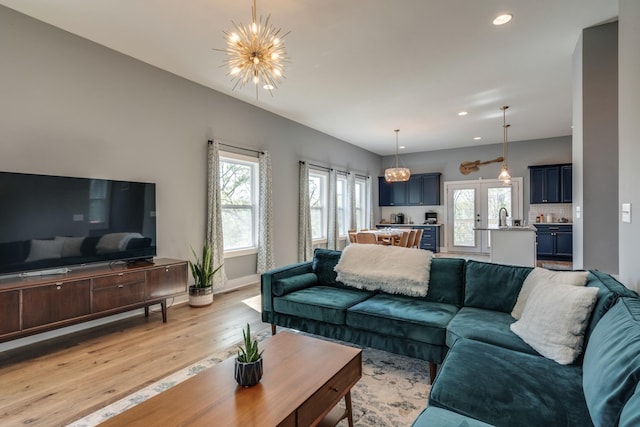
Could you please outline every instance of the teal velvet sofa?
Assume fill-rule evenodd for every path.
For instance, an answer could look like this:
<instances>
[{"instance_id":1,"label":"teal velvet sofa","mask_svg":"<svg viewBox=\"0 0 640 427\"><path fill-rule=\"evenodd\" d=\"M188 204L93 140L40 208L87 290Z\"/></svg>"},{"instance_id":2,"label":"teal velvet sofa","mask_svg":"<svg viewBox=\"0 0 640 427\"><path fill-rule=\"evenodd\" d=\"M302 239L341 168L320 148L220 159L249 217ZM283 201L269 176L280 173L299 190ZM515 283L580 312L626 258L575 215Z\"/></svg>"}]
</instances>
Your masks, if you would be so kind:
<instances>
[{"instance_id":1,"label":"teal velvet sofa","mask_svg":"<svg viewBox=\"0 0 640 427\"><path fill-rule=\"evenodd\" d=\"M640 304L637 295L606 274L596 271L589 272L586 286L598 288L597 299L586 329L584 355L570 365L562 365L544 357L511 331L510 327L515 321L511 313L523 284L532 269L451 258L432 259L428 292L425 297L419 297L368 291L352 288L337 281L334 269L342 252L316 249L312 261L294 264L263 273L261 283L263 321L271 324L274 335L277 325L429 361L431 378L435 378L427 407L414 423L415 427L436 426L564 426L615 425L597 421L600 413L607 420L618 415L623 426L640 419L640 394L635 393L640 373L640 339L632 341L639 326L634 323L640 316ZM621 355L612 350L621 347L630 353ZM600 389L599 381L608 382L608 388ZM620 380L625 383L623 392L617 385ZM436 376L436 365L441 366Z\"/></svg>"}]
</instances>

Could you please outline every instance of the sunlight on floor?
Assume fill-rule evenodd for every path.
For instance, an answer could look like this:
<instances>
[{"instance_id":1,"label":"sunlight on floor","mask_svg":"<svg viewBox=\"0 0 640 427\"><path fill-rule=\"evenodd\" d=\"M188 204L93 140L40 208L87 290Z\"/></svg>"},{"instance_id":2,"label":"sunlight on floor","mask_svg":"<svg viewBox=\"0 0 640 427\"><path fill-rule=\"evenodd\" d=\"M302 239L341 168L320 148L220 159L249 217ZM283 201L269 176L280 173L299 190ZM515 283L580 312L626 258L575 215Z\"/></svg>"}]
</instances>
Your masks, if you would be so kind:
<instances>
[{"instance_id":1,"label":"sunlight on floor","mask_svg":"<svg viewBox=\"0 0 640 427\"><path fill-rule=\"evenodd\" d=\"M242 302L251 308L260 313L261 311L261 294L244 300Z\"/></svg>"}]
</instances>

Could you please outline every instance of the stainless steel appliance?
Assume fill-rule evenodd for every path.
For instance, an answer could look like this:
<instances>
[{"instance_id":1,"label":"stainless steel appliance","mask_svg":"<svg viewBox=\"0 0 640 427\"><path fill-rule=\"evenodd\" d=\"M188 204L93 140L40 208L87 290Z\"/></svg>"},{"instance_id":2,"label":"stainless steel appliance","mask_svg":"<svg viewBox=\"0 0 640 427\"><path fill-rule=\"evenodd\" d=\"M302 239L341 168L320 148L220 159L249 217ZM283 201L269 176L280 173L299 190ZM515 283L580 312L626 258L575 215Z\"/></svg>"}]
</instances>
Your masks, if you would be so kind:
<instances>
[{"instance_id":1,"label":"stainless steel appliance","mask_svg":"<svg viewBox=\"0 0 640 427\"><path fill-rule=\"evenodd\" d=\"M390 222L391 224L395 224L397 219L396 214L390 214Z\"/></svg>"},{"instance_id":2,"label":"stainless steel appliance","mask_svg":"<svg viewBox=\"0 0 640 427\"><path fill-rule=\"evenodd\" d=\"M405 216L403 213L399 213L397 214L396 215L396 224L404 224L405 220Z\"/></svg>"},{"instance_id":3,"label":"stainless steel appliance","mask_svg":"<svg viewBox=\"0 0 640 427\"><path fill-rule=\"evenodd\" d=\"M437 218L437 212L426 212L425 215L425 224L436 224L438 219Z\"/></svg>"}]
</instances>

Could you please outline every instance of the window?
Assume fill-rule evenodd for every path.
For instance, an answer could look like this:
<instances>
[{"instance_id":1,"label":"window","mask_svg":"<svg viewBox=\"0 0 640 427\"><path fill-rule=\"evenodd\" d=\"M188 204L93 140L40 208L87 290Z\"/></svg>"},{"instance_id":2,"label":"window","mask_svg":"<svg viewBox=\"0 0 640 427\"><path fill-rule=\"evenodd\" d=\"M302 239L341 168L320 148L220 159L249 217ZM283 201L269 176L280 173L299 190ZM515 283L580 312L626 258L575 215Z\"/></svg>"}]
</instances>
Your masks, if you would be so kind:
<instances>
[{"instance_id":1,"label":"window","mask_svg":"<svg viewBox=\"0 0 640 427\"><path fill-rule=\"evenodd\" d=\"M309 194L311 217L312 240L326 240L327 236L326 234L328 218L328 173L314 170L309 170Z\"/></svg>"},{"instance_id":2,"label":"window","mask_svg":"<svg viewBox=\"0 0 640 427\"><path fill-rule=\"evenodd\" d=\"M220 160L220 176L222 221L223 227L224 251L237 251L245 249L255 249L257 244L258 192L258 164L257 159L232 153L221 153Z\"/></svg>"},{"instance_id":3,"label":"window","mask_svg":"<svg viewBox=\"0 0 640 427\"><path fill-rule=\"evenodd\" d=\"M357 228L358 230L369 227L367 218L368 216L367 190L366 180L362 178L356 178L355 183L355 194L356 220Z\"/></svg>"},{"instance_id":4,"label":"window","mask_svg":"<svg viewBox=\"0 0 640 427\"><path fill-rule=\"evenodd\" d=\"M107 224L108 207L107 202L107 193L108 191L107 186L108 182L105 180L101 180L91 179L89 193L89 224Z\"/></svg>"},{"instance_id":5,"label":"window","mask_svg":"<svg viewBox=\"0 0 640 427\"><path fill-rule=\"evenodd\" d=\"M336 192L337 198L337 220L339 236L346 238L350 224L349 209L350 206L348 198L347 181L346 176L339 176L337 178Z\"/></svg>"}]
</instances>

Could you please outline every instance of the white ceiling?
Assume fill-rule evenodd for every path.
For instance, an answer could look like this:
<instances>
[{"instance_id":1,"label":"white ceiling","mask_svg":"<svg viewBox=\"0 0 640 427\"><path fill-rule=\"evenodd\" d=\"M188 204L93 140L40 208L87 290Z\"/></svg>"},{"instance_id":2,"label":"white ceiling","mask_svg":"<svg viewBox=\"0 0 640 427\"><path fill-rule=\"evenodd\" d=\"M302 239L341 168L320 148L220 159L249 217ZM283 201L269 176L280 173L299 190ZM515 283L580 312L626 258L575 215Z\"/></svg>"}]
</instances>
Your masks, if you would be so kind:
<instances>
[{"instance_id":1,"label":"white ceiling","mask_svg":"<svg viewBox=\"0 0 640 427\"><path fill-rule=\"evenodd\" d=\"M572 55L582 29L617 17L619 0L257 0L258 15L271 15L271 24L291 33L284 40L291 59L283 84L271 96L263 89L257 102L252 84L234 92L222 64L225 54L212 49L224 47L223 30L232 30L232 22L248 24L251 17L252 0L0 0L1 4L178 75L379 154L388 155L395 151L395 128L400 128L399 140L406 153L502 142L502 105L508 105L509 141L536 139L571 134ZM511 12L515 19L498 28L490 23L497 14ZM456 115L461 110L469 111L466 117Z\"/></svg>"}]
</instances>

